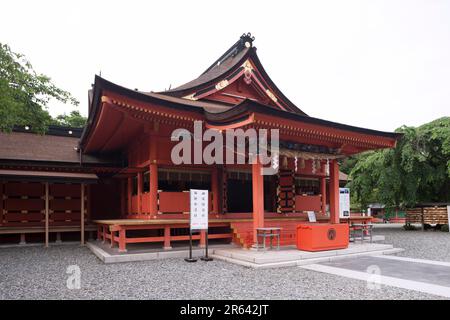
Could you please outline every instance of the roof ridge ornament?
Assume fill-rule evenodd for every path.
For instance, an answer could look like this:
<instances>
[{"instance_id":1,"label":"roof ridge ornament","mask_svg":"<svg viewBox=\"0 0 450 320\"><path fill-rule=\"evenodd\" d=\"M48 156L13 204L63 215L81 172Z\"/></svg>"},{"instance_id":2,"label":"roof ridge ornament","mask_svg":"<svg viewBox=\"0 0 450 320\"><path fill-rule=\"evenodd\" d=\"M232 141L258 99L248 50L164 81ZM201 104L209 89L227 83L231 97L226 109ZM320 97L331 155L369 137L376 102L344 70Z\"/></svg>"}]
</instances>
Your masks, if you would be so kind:
<instances>
[{"instance_id":1,"label":"roof ridge ornament","mask_svg":"<svg viewBox=\"0 0 450 320\"><path fill-rule=\"evenodd\" d=\"M240 38L240 42L239 51L244 47L248 48L252 47L253 42L255 39L255 37L250 34L252 33L248 32L247 34L242 34Z\"/></svg>"}]
</instances>

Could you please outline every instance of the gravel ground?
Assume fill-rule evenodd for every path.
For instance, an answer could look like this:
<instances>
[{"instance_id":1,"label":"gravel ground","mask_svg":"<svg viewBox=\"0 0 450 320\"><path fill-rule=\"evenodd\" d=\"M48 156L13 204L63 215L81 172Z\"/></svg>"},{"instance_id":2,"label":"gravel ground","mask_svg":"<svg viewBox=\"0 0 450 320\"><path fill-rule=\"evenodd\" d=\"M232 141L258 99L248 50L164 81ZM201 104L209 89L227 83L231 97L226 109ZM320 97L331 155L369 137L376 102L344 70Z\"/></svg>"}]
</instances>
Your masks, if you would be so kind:
<instances>
[{"instance_id":1,"label":"gravel ground","mask_svg":"<svg viewBox=\"0 0 450 320\"><path fill-rule=\"evenodd\" d=\"M377 290L368 290L365 282L296 268L261 270L250 269L220 261L204 262L189 264L180 259L173 259L105 265L87 249L74 245L59 245L45 250L41 247L0 248L0 300L5 299L435 299L439 297L402 289L384 286ZM436 233L407 232L398 230L377 229L376 233L386 235L386 241L407 249L402 255L414 257L449 261L450 234ZM66 282L69 276L66 271L69 265L79 265L81 272L81 289L67 289Z\"/></svg>"},{"instance_id":2,"label":"gravel ground","mask_svg":"<svg viewBox=\"0 0 450 320\"><path fill-rule=\"evenodd\" d=\"M374 234L385 235L386 238L385 243L392 244L396 247L405 249L405 251L396 255L414 258L444 261L450 262L450 233L448 232L435 231L431 230L423 231L419 230L415 231L405 231L400 228L383 228L382 227L374 229Z\"/></svg>"}]
</instances>

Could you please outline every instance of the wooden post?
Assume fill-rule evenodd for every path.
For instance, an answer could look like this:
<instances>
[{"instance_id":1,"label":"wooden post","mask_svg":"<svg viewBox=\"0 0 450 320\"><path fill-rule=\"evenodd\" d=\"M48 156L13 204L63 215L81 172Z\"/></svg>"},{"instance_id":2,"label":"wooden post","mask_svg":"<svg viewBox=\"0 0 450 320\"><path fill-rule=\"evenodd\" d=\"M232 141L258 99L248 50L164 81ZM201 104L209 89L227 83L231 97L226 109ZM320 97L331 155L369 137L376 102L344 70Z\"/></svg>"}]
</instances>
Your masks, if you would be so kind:
<instances>
[{"instance_id":1,"label":"wooden post","mask_svg":"<svg viewBox=\"0 0 450 320\"><path fill-rule=\"evenodd\" d=\"M206 230L201 230L200 233L200 238L199 247L201 248L205 248L206 244Z\"/></svg>"},{"instance_id":2,"label":"wooden post","mask_svg":"<svg viewBox=\"0 0 450 320\"><path fill-rule=\"evenodd\" d=\"M258 157L252 165L252 187L253 209L253 241L255 245L257 242L257 234L256 229L259 228L264 227L264 190L263 177L261 173L262 165Z\"/></svg>"},{"instance_id":3,"label":"wooden post","mask_svg":"<svg viewBox=\"0 0 450 320\"><path fill-rule=\"evenodd\" d=\"M211 187L213 199L213 207L212 209L213 213L218 214L219 212L219 182L218 171L217 167L212 168L211 177Z\"/></svg>"},{"instance_id":4,"label":"wooden post","mask_svg":"<svg viewBox=\"0 0 450 320\"><path fill-rule=\"evenodd\" d=\"M340 222L339 211L339 165L337 160L332 160L330 164L330 189L329 187L330 195L330 223L336 223L336 224Z\"/></svg>"},{"instance_id":5,"label":"wooden post","mask_svg":"<svg viewBox=\"0 0 450 320\"><path fill-rule=\"evenodd\" d=\"M80 184L81 192L81 213L80 230L81 242L81 246L84 246L85 242L85 198L85 187L84 183L82 183Z\"/></svg>"},{"instance_id":6,"label":"wooden post","mask_svg":"<svg viewBox=\"0 0 450 320\"><path fill-rule=\"evenodd\" d=\"M106 243L106 238L107 240L106 235L106 231L107 233L106 228L107 228L106 225L102 225L102 235L103 243Z\"/></svg>"},{"instance_id":7,"label":"wooden post","mask_svg":"<svg viewBox=\"0 0 450 320\"><path fill-rule=\"evenodd\" d=\"M143 177L143 172L138 172L137 179L137 208L138 214L141 214L142 212L142 203Z\"/></svg>"},{"instance_id":8,"label":"wooden post","mask_svg":"<svg viewBox=\"0 0 450 320\"><path fill-rule=\"evenodd\" d=\"M119 252L126 252L126 233L125 235L126 230L122 229L120 229L119 232Z\"/></svg>"},{"instance_id":9,"label":"wooden post","mask_svg":"<svg viewBox=\"0 0 450 320\"><path fill-rule=\"evenodd\" d=\"M128 210L128 214L132 214L132 197L133 185L133 181L132 177L128 177L127 182L127 193L128 207L127 205Z\"/></svg>"},{"instance_id":10,"label":"wooden post","mask_svg":"<svg viewBox=\"0 0 450 320\"><path fill-rule=\"evenodd\" d=\"M127 195L126 180L124 179L120 179L121 198L121 216L122 218L126 218L127 212L127 201L126 203Z\"/></svg>"},{"instance_id":11,"label":"wooden post","mask_svg":"<svg viewBox=\"0 0 450 320\"><path fill-rule=\"evenodd\" d=\"M320 180L321 195L322 205L321 209L322 214L326 214L326 198L327 200L326 193L326 177L321 177Z\"/></svg>"},{"instance_id":12,"label":"wooden post","mask_svg":"<svg viewBox=\"0 0 450 320\"><path fill-rule=\"evenodd\" d=\"M170 235L170 226L165 226L164 229L164 245L163 249L165 250L169 250L173 248L171 246Z\"/></svg>"},{"instance_id":13,"label":"wooden post","mask_svg":"<svg viewBox=\"0 0 450 320\"><path fill-rule=\"evenodd\" d=\"M158 213L158 206L157 202L158 192L158 168L157 164L153 163L149 166L150 183L149 181L150 187L149 193L150 195L150 215L155 218Z\"/></svg>"},{"instance_id":14,"label":"wooden post","mask_svg":"<svg viewBox=\"0 0 450 320\"><path fill-rule=\"evenodd\" d=\"M49 245L49 183L47 182L45 182L45 247L47 248Z\"/></svg>"}]
</instances>

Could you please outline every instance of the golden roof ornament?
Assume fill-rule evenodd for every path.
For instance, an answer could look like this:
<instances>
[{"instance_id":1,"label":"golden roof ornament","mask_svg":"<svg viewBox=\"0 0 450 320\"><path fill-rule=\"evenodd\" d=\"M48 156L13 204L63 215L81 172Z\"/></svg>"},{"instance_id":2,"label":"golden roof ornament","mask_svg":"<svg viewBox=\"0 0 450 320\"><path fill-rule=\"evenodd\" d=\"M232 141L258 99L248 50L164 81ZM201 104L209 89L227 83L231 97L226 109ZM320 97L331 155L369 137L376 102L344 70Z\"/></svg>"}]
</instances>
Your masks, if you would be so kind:
<instances>
[{"instance_id":1,"label":"golden roof ornament","mask_svg":"<svg viewBox=\"0 0 450 320\"><path fill-rule=\"evenodd\" d=\"M216 90L220 90L224 88L229 85L229 84L228 80L225 79L219 82L215 85Z\"/></svg>"}]
</instances>

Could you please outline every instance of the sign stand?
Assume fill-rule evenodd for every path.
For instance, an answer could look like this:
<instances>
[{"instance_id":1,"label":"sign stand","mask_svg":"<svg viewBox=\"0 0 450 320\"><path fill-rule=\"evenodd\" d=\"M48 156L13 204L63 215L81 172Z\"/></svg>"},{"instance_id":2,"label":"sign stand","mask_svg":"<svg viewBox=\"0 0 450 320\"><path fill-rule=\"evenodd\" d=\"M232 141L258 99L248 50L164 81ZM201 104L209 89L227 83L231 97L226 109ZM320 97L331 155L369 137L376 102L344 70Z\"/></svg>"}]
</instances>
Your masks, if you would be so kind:
<instances>
[{"instance_id":1,"label":"sign stand","mask_svg":"<svg viewBox=\"0 0 450 320\"><path fill-rule=\"evenodd\" d=\"M190 224L189 239L190 243L189 252L189 257L184 260L188 262L194 262L198 260L192 257L192 235L193 231L198 231L205 230L206 234L206 247L205 256L201 258L204 261L209 261L214 260L208 256L208 222L209 194L208 190L204 190L190 189Z\"/></svg>"},{"instance_id":2,"label":"sign stand","mask_svg":"<svg viewBox=\"0 0 450 320\"><path fill-rule=\"evenodd\" d=\"M189 250L189 257L184 259L187 262L195 262L198 260L192 257L192 230L190 230L189 233L189 239L190 243Z\"/></svg>"},{"instance_id":3,"label":"sign stand","mask_svg":"<svg viewBox=\"0 0 450 320\"><path fill-rule=\"evenodd\" d=\"M214 259L210 257L209 258L208 251L208 230L206 230L206 238L205 255L204 257L201 257L201 260L206 261L211 261Z\"/></svg>"}]
</instances>

